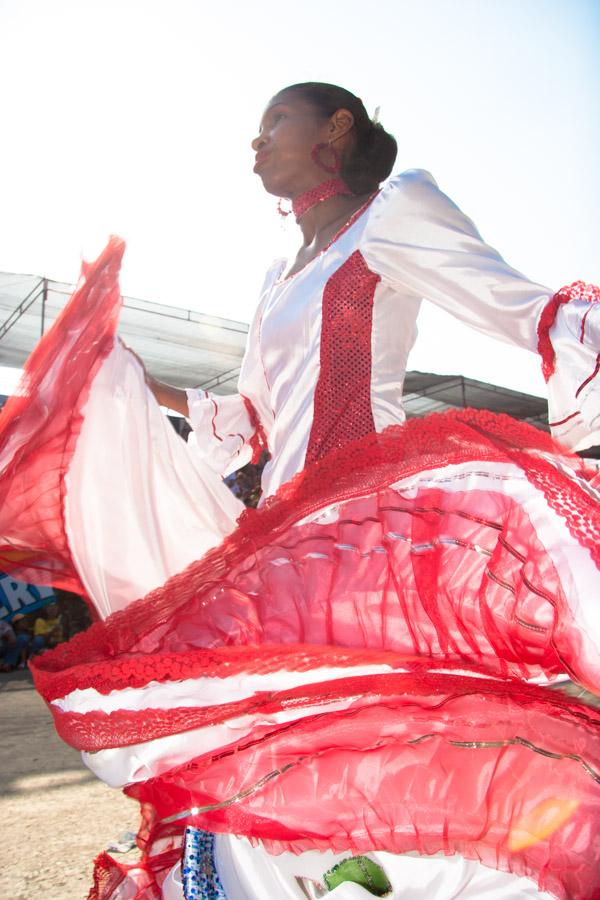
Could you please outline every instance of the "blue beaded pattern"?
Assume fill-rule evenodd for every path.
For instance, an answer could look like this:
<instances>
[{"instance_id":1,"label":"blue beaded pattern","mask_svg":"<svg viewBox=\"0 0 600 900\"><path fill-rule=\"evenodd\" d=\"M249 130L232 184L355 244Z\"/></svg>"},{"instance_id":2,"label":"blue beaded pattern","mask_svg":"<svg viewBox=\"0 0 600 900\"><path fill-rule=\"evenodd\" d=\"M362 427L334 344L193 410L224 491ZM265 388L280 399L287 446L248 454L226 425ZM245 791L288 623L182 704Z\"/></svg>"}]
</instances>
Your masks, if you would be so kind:
<instances>
[{"instance_id":1,"label":"blue beaded pattern","mask_svg":"<svg viewBox=\"0 0 600 900\"><path fill-rule=\"evenodd\" d=\"M182 865L182 871L183 891L185 900L227 900L226 896L217 871L214 854L215 844L215 835L188 825L185 830Z\"/></svg>"}]
</instances>

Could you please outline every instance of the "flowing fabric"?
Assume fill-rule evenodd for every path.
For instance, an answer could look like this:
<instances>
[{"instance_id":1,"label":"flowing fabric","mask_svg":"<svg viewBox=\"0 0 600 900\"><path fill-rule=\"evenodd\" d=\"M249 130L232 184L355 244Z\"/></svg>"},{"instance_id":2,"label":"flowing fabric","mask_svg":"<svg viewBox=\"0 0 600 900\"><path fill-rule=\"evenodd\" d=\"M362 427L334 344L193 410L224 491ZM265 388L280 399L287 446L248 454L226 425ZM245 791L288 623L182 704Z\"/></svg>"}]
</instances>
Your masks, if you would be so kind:
<instances>
[{"instance_id":1,"label":"flowing fabric","mask_svg":"<svg viewBox=\"0 0 600 900\"><path fill-rule=\"evenodd\" d=\"M121 245L115 241L85 275L78 292L29 363L27 378L40 389L14 403L0 424L0 484L9 505L2 520L3 563L19 574L37 565L58 582L76 578L106 620L38 659L32 672L62 737L83 752L86 764L109 784L121 786L142 804L141 862L129 869L101 855L91 899L165 898L173 887L186 825L212 831L233 892L239 859L292 891L330 854L369 854L389 867L395 897L402 897L416 855L447 872L427 896L448 897L453 855L490 880L490 896L596 897L600 807L600 717L593 709L543 686L565 674L600 694L600 500L592 471L550 436L503 416L463 409L406 423L391 402L404 373L387 382L383 308L391 309L392 289L415 291L437 245L436 285L423 283L435 300L445 304L458 269L486 271L461 297L483 331L484 303L469 298L503 277L516 293L514 317L506 323L498 313L502 289L494 294L491 321L522 343L537 341L536 317L550 297L509 269L429 180L411 176L373 200L302 279L282 280L280 265L268 275L242 374L240 394L225 400L191 392L190 415L198 430L198 447L188 449L173 432L163 431L138 364L115 337ZM260 509L242 512L219 476L252 456L264 441L278 448L266 480L268 497ZM306 388L294 409L293 371L285 373L275 329L287 319L305 335ZM61 450L52 483L23 486L51 432ZM136 412L114 416L124 465L101 452L103 428L109 432L120 393ZM51 347L56 347L48 402L74 409L73 415L36 417ZM93 353L73 360L61 340L83 316ZM38 492L56 529L36 545L30 537L42 527L29 514ZM309 284L321 284L314 307L330 312L333 330L295 299ZM411 222L412 252L395 231L399 203ZM127 498L128 517L106 538L120 492ZM564 307L579 304L576 297L554 309L550 340ZM115 490L102 502L109 469L115 469ZM555 356L555 374L569 352L560 340ZM416 209L429 196L429 230ZM363 897L343 884L331 896ZM131 467L141 458L143 478L132 478ZM288 450L281 443L286 421L292 435ZM468 896L470 874L463 876L459 895ZM393 315L413 316L411 301ZM357 354L343 353L354 334ZM102 316L89 307L88 297L96 297ZM153 443L165 464L145 450Z\"/></svg>"}]
</instances>

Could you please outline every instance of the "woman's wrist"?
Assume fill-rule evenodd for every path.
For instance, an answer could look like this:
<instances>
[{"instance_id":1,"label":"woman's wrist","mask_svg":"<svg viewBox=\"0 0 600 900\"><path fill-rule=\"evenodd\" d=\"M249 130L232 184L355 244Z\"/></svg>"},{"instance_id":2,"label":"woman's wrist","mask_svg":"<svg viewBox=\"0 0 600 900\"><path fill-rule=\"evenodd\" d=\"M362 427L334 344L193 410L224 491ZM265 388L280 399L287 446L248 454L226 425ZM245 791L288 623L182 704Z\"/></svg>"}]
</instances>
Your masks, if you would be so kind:
<instances>
[{"instance_id":1,"label":"woman's wrist","mask_svg":"<svg viewBox=\"0 0 600 900\"><path fill-rule=\"evenodd\" d=\"M187 417L189 413L188 407L187 394L185 390L161 382L148 375L147 378L147 383L155 398L160 405L178 412Z\"/></svg>"}]
</instances>

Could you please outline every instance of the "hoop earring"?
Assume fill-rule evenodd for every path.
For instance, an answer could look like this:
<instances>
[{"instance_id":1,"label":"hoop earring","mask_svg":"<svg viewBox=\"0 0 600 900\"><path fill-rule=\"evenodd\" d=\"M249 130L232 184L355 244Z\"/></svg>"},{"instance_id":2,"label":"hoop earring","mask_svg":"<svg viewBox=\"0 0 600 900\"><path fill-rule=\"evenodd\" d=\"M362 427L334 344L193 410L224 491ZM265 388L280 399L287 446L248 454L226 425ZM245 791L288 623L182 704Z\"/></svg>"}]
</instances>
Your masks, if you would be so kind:
<instances>
[{"instance_id":1,"label":"hoop earring","mask_svg":"<svg viewBox=\"0 0 600 900\"><path fill-rule=\"evenodd\" d=\"M285 210L282 205L283 201L283 198L279 198L278 204L277 206L277 210L280 216L284 218L290 215L292 211L292 209Z\"/></svg>"},{"instance_id":2,"label":"hoop earring","mask_svg":"<svg viewBox=\"0 0 600 900\"><path fill-rule=\"evenodd\" d=\"M311 152L311 157L314 163L320 168L326 172L332 174L337 174L341 171L342 165L341 156L335 147L330 143L322 143L324 142L315 144ZM332 153L333 161L332 165L328 165L322 161L320 154L324 149Z\"/></svg>"}]
</instances>

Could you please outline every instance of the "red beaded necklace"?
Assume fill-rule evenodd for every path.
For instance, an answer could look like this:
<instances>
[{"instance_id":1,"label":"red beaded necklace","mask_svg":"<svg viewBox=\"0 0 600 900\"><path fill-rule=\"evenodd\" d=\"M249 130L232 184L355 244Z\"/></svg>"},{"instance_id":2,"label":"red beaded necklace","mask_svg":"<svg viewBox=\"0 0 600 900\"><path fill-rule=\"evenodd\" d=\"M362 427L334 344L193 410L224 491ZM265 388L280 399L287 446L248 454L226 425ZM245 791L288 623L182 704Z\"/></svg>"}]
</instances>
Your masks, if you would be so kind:
<instances>
[{"instance_id":1,"label":"red beaded necklace","mask_svg":"<svg viewBox=\"0 0 600 900\"><path fill-rule=\"evenodd\" d=\"M334 177L297 196L292 202L292 209L297 223L311 209L318 204L335 196L340 195L351 195L352 192L346 183L339 177Z\"/></svg>"}]
</instances>

